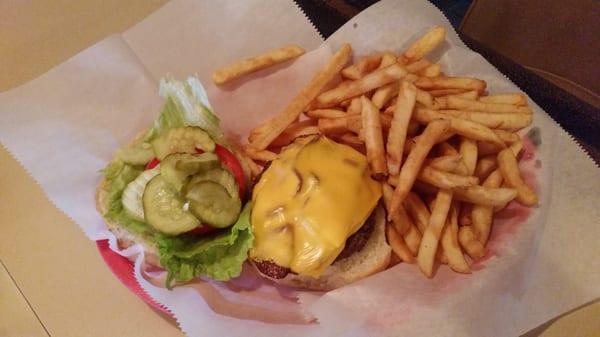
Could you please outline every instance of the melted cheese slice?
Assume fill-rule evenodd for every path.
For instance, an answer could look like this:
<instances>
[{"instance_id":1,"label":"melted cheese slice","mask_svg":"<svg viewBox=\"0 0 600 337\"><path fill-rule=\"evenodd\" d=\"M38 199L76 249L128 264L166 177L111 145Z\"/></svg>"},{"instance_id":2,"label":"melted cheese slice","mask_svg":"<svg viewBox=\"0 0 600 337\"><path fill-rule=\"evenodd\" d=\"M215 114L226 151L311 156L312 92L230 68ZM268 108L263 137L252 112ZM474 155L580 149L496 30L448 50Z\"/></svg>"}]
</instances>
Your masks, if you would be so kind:
<instances>
[{"instance_id":1,"label":"melted cheese slice","mask_svg":"<svg viewBox=\"0 0 600 337\"><path fill-rule=\"evenodd\" d=\"M381 195L381 184L371 178L366 157L348 146L336 143L322 136L305 144L295 143L285 149L263 174L259 182L254 188L251 221L255 238L254 245L250 252L250 257L257 261L270 260L299 274L317 277L331 264L343 249L347 238L360 228L376 205Z\"/></svg>"}]
</instances>

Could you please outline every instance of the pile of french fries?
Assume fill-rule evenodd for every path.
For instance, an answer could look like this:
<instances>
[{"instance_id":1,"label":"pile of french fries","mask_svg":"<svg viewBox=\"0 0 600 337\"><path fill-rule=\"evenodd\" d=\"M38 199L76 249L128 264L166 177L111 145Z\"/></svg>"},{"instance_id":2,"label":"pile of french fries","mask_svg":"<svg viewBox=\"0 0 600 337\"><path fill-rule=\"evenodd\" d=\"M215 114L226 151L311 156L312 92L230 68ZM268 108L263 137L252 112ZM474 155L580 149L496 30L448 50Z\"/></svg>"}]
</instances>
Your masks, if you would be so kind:
<instances>
[{"instance_id":1,"label":"pile of french fries","mask_svg":"<svg viewBox=\"0 0 600 337\"><path fill-rule=\"evenodd\" d=\"M259 174L264 164L276 158L279 149L300 137L311 135L324 135L366 154L373 177L383 183L383 202L387 210L387 237L394 253L394 262L416 263L426 276L433 277L436 261L447 265L456 272L471 273L470 263L485 255L494 215L513 200L525 206L535 206L538 202L537 194L523 181L518 162L523 144L518 132L532 123L532 112L523 93L486 95L486 81L474 78L448 76L442 73L441 65L425 59L426 55L444 42L446 31L441 27L435 27L399 55L387 51L374 53L360 58L349 66L352 50L350 45L344 44L280 114L252 130L244 151L251 160L253 174ZM330 88L336 80L340 83Z\"/></svg>"}]
</instances>

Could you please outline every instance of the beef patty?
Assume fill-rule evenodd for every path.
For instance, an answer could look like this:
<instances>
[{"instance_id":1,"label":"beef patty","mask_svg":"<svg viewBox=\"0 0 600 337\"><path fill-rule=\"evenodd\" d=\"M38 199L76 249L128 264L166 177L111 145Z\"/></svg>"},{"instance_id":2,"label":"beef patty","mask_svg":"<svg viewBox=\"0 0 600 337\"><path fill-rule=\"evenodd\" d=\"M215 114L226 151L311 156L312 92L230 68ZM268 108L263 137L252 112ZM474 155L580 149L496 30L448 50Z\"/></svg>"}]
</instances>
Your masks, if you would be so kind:
<instances>
[{"instance_id":1,"label":"beef patty","mask_svg":"<svg viewBox=\"0 0 600 337\"><path fill-rule=\"evenodd\" d=\"M353 234L346 240L345 247L333 262L344 259L352 255L353 253L361 251L364 247L375 227L375 213L374 211L358 231ZM292 271L288 268L280 266L269 260L263 261L254 261L254 264L261 273L275 279L280 279L285 277L286 275Z\"/></svg>"}]
</instances>

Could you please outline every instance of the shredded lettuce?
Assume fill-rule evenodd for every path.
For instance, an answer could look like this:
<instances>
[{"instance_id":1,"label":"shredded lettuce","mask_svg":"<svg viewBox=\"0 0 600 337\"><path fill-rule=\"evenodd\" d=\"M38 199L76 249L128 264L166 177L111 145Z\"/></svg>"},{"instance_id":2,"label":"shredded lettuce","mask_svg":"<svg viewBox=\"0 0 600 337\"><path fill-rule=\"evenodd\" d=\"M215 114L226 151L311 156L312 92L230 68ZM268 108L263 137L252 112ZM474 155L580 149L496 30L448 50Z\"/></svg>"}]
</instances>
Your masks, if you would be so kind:
<instances>
[{"instance_id":1,"label":"shredded lettuce","mask_svg":"<svg viewBox=\"0 0 600 337\"><path fill-rule=\"evenodd\" d=\"M124 209L121 200L122 194L126 186L138 176L143 170L125 163L120 160L115 160L108 165L104 170L107 185L108 195L108 206L106 214L103 215L108 219L116 222L132 232L146 236L151 235L152 231L144 222L133 219Z\"/></svg>"},{"instance_id":2,"label":"shredded lettuce","mask_svg":"<svg viewBox=\"0 0 600 337\"><path fill-rule=\"evenodd\" d=\"M188 126L197 126L208 132L214 140L218 142L223 139L224 135L220 127L220 121L217 116L213 113L206 91L200 82L196 77L189 77L185 82L167 78L163 78L160 83L159 93L165 100L165 104L161 113L146 137L146 141L152 140L166 130L170 128Z\"/></svg>"},{"instance_id":3,"label":"shredded lettuce","mask_svg":"<svg viewBox=\"0 0 600 337\"><path fill-rule=\"evenodd\" d=\"M160 254L160 263L168 272L166 284L169 288L173 280L180 282L185 282L199 276L206 276L217 281L226 281L241 274L243 262L247 259L247 254L253 243L253 236L250 225L250 214L251 204L247 203L235 224L225 232L213 236L209 235L199 239L191 235L185 235L174 237L170 237L160 234L155 235Z\"/></svg>"}]
</instances>

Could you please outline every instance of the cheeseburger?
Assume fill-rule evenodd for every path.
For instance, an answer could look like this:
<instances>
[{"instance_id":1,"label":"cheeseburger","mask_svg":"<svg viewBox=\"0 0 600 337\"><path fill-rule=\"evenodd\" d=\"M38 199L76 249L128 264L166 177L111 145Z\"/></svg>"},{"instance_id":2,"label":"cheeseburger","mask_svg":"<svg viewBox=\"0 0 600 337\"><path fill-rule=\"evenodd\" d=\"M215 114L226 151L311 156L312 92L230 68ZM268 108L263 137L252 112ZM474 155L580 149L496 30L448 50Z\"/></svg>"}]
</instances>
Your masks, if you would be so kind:
<instances>
[{"instance_id":1,"label":"cheeseburger","mask_svg":"<svg viewBox=\"0 0 600 337\"><path fill-rule=\"evenodd\" d=\"M337 143L325 137L313 137L298 140L284 149L263 173L253 189L252 200L251 224L254 235L254 243L249 253L249 260L262 275L276 282L302 288L318 290L332 290L387 268L392 250L385 241L385 211L377 205L382 194L381 184L372 179L366 157L349 146Z\"/></svg>"}]
</instances>

